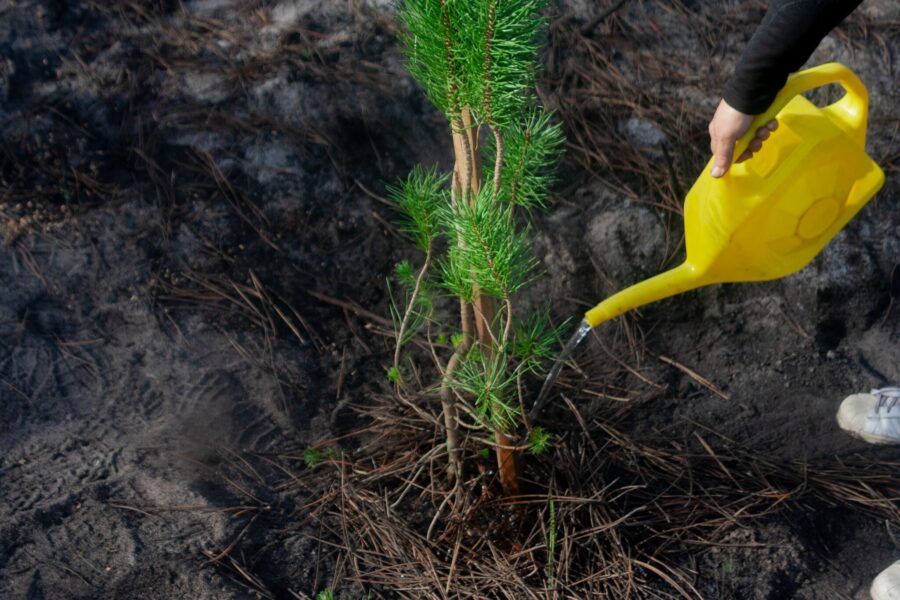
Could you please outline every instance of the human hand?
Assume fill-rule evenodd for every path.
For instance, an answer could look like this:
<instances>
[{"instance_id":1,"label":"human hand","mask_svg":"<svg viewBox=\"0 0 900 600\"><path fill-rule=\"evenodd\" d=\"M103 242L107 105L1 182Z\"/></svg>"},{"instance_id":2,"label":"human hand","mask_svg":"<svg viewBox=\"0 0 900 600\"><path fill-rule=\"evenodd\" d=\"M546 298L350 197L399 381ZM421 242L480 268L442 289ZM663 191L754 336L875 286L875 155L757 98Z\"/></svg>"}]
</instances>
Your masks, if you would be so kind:
<instances>
[{"instance_id":1,"label":"human hand","mask_svg":"<svg viewBox=\"0 0 900 600\"><path fill-rule=\"evenodd\" d=\"M748 115L733 108L722 99L709 125L710 145L714 158L711 175L716 178L723 176L731 165L736 141L747 131L753 119L753 115ZM757 129L756 135L747 148L738 158L735 162L741 162L750 158L753 154L761 149L763 143L778 126L774 119Z\"/></svg>"}]
</instances>

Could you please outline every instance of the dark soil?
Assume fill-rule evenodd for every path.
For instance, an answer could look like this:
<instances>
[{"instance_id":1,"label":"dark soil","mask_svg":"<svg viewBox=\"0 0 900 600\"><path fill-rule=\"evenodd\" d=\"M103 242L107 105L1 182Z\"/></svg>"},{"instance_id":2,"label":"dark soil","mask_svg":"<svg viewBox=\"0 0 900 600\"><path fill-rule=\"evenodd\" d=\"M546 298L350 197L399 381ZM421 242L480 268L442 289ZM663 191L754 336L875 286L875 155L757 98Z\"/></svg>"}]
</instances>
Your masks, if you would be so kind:
<instances>
[{"instance_id":1,"label":"dark soil","mask_svg":"<svg viewBox=\"0 0 900 600\"><path fill-rule=\"evenodd\" d=\"M413 251L390 224L393 211L376 197L417 162L449 167L447 127L402 68L390 2L163 0L102 1L0 0L0 439L0 598L308 598L326 587L393 598L391 590L345 582L334 536L315 518L316 480L304 480L303 450L366 425L350 405L365 405L384 390L390 346L385 276ZM900 13L894 2L869 0L852 19L825 40L810 63L839 60L855 69L870 89L869 151L888 174L884 189L805 271L778 282L711 287L651 306L600 331L581 355L586 365L620 362L630 368L607 380L589 369L562 378L561 389L579 388L587 415L626 399L624 431L648 446L689 445L697 431L715 430L743 448L780 460L888 462L900 458L897 449L869 447L839 431L833 416L843 396L900 380L900 111L895 60L900 54ZM536 245L546 271L524 301L550 304L560 319L673 262L681 250L679 216L671 210L700 167L707 148L704 127L729 68L762 12L757 2L630 2L591 32L612 72L644 91L636 98L623 88L592 91L576 73L585 54L559 42L558 31L576 31L599 10L593 3L567 0L557 8L543 94L566 123L571 144L555 207L536 221ZM900 556L895 524L824 503L815 510L795 511L731 529L684 560L696 571L695 587L707 598L865 598L870 578ZM654 169L634 173L620 155L593 154L573 126L580 119L611 123L611 143L626 143ZM676 156L669 170L662 155Z\"/></svg>"}]
</instances>

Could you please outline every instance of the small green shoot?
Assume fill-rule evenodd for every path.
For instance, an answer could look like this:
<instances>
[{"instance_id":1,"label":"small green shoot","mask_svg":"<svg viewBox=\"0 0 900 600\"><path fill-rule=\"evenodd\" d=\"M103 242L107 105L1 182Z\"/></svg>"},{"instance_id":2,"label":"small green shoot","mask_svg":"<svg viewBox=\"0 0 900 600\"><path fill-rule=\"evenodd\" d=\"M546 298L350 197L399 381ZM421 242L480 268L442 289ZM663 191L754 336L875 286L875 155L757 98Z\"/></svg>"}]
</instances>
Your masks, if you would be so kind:
<instances>
[{"instance_id":1,"label":"small green shoot","mask_svg":"<svg viewBox=\"0 0 900 600\"><path fill-rule=\"evenodd\" d=\"M460 332L451 335L451 345L455 348L459 348L464 340L464 334Z\"/></svg>"},{"instance_id":2,"label":"small green shoot","mask_svg":"<svg viewBox=\"0 0 900 600\"><path fill-rule=\"evenodd\" d=\"M395 265L394 272L395 279L403 286L407 288L412 288L415 284L416 276L410 263L408 260L403 260Z\"/></svg>"},{"instance_id":3,"label":"small green shoot","mask_svg":"<svg viewBox=\"0 0 900 600\"><path fill-rule=\"evenodd\" d=\"M454 387L472 396L474 400L476 414L483 424L491 426L494 430L509 431L515 424L519 409L515 400L515 376L509 373L507 356L501 353L489 358L474 348L462 363L454 378Z\"/></svg>"},{"instance_id":4,"label":"small green shoot","mask_svg":"<svg viewBox=\"0 0 900 600\"><path fill-rule=\"evenodd\" d=\"M727 558L720 564L720 570L722 574L727 577L733 575L736 570L735 564L733 560Z\"/></svg>"},{"instance_id":5,"label":"small green shoot","mask_svg":"<svg viewBox=\"0 0 900 600\"><path fill-rule=\"evenodd\" d=\"M515 322L515 337L512 346L512 352L521 362L523 370L542 377L545 370L544 363L556 359L556 348L563 334L568 328L571 319L566 320L558 326L553 327L550 322L548 310L535 313L523 321Z\"/></svg>"},{"instance_id":6,"label":"small green shoot","mask_svg":"<svg viewBox=\"0 0 900 600\"><path fill-rule=\"evenodd\" d=\"M539 426L535 426L529 434L528 440L529 450L536 455L541 454L549 448L551 444L552 435Z\"/></svg>"},{"instance_id":7,"label":"small green shoot","mask_svg":"<svg viewBox=\"0 0 900 600\"><path fill-rule=\"evenodd\" d=\"M341 458L341 454L340 450L329 448L323 450L313 447L308 447L303 454L303 460L308 468L314 468L326 461L331 460L338 460Z\"/></svg>"},{"instance_id":8,"label":"small green shoot","mask_svg":"<svg viewBox=\"0 0 900 600\"><path fill-rule=\"evenodd\" d=\"M403 382L403 377L401 371L398 367L390 366L387 372L387 377L390 382L394 384L399 384Z\"/></svg>"},{"instance_id":9,"label":"small green shoot","mask_svg":"<svg viewBox=\"0 0 900 600\"><path fill-rule=\"evenodd\" d=\"M426 169L417 164L405 181L387 188L390 199L397 204L402 214L398 224L402 232L408 236L421 251L427 252L440 232L439 213L449 200L446 185L449 177L438 172L436 168Z\"/></svg>"},{"instance_id":10,"label":"small green shoot","mask_svg":"<svg viewBox=\"0 0 900 600\"><path fill-rule=\"evenodd\" d=\"M308 447L304 452L303 458L305 463L308 468L313 468L321 463L324 459L324 454L319 450L312 447Z\"/></svg>"}]
</instances>

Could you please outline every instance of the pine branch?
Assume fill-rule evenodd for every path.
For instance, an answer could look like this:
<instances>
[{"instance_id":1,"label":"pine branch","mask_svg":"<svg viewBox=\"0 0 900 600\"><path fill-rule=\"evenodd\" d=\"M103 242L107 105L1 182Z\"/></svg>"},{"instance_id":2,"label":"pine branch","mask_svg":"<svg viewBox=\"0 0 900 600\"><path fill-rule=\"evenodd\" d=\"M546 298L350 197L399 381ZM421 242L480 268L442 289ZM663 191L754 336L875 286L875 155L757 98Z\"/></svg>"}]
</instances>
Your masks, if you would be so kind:
<instances>
[{"instance_id":1,"label":"pine branch","mask_svg":"<svg viewBox=\"0 0 900 600\"><path fill-rule=\"evenodd\" d=\"M504 164L499 197L506 201L529 210L546 206L550 188L554 181L554 172L561 156L564 140L560 126L552 121L552 114L539 107L534 107L519 124L509 128L503 132L504 146ZM488 168L495 168L497 165L493 155L495 143L489 145L485 154Z\"/></svg>"},{"instance_id":2,"label":"pine branch","mask_svg":"<svg viewBox=\"0 0 900 600\"><path fill-rule=\"evenodd\" d=\"M534 88L538 49L545 21L541 13L547 3L543 0L480 0L482 14L483 51L480 79L479 108L490 125L505 128L516 122L528 100L528 91Z\"/></svg>"},{"instance_id":3,"label":"pine branch","mask_svg":"<svg viewBox=\"0 0 900 600\"><path fill-rule=\"evenodd\" d=\"M410 72L423 88L430 101L443 113L449 115L453 104L452 84L456 79L452 48L448 47L443 20L444 16L444 4L429 0L405 0L399 8L398 17L403 26L400 36L406 55Z\"/></svg>"},{"instance_id":4,"label":"pine branch","mask_svg":"<svg viewBox=\"0 0 900 600\"><path fill-rule=\"evenodd\" d=\"M489 424L498 432L507 431L513 426L518 415L518 409L512 401L512 389L516 379L508 373L508 356L500 351L488 357L476 348L469 349L468 354L460 364L453 381L454 388L473 397L477 416L482 423Z\"/></svg>"},{"instance_id":5,"label":"pine branch","mask_svg":"<svg viewBox=\"0 0 900 600\"><path fill-rule=\"evenodd\" d=\"M395 185L387 185L389 199L397 205L401 213L398 223L401 231L407 235L419 249L425 252L433 243L440 231L440 213L447 200L446 184L449 176L440 174L436 168L426 169L418 164L410 173L405 181Z\"/></svg>"},{"instance_id":6,"label":"pine branch","mask_svg":"<svg viewBox=\"0 0 900 600\"><path fill-rule=\"evenodd\" d=\"M544 373L543 363L556 357L556 349L569 325L569 319L554 327L550 321L548 308L534 313L526 319L514 323L514 340L510 351L519 361L518 370L539 375Z\"/></svg>"},{"instance_id":7,"label":"pine branch","mask_svg":"<svg viewBox=\"0 0 900 600\"><path fill-rule=\"evenodd\" d=\"M530 255L527 230L517 231L514 223L509 223L504 214L503 206L493 201L491 191L482 190L471 205L461 204L443 214L447 230L454 230L459 242L449 250L448 259L442 265L444 286L461 297L471 298L471 290L476 287L480 293L499 299L508 299L531 280L531 274L538 261Z\"/></svg>"}]
</instances>

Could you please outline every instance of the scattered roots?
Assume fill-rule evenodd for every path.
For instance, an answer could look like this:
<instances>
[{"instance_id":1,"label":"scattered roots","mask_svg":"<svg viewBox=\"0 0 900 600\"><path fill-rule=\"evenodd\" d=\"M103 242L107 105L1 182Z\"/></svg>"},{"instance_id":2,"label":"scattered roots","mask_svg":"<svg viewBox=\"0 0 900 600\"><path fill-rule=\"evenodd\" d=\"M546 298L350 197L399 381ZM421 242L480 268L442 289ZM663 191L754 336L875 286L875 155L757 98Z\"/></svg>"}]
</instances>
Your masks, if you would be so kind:
<instances>
[{"instance_id":1,"label":"scattered roots","mask_svg":"<svg viewBox=\"0 0 900 600\"><path fill-rule=\"evenodd\" d=\"M412 413L398 417L395 405L387 398L358 411L371 426L355 438L362 446L351 456L300 475L306 489L325 488L317 501L315 520L321 525L339 571L334 579L355 581L364 588L403 598L576 598L597 597L700 598L694 559L705 548L717 545L726 533L761 519L800 518L804 512L839 507L893 524L900 520L900 481L890 476L900 465L858 458L815 464L777 461L739 447L711 431L698 430L690 444L654 447L634 441L616 427L617 417L598 415L588 420L568 400L568 421L581 426L564 434L546 455L527 457L524 471L527 482L521 497L503 500L493 472L475 456L467 456L467 464L478 466L461 480L461 491L454 497L437 486L447 459L438 431Z\"/></svg>"}]
</instances>

